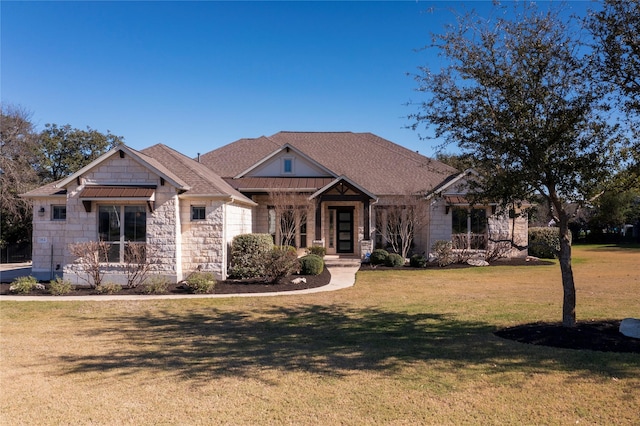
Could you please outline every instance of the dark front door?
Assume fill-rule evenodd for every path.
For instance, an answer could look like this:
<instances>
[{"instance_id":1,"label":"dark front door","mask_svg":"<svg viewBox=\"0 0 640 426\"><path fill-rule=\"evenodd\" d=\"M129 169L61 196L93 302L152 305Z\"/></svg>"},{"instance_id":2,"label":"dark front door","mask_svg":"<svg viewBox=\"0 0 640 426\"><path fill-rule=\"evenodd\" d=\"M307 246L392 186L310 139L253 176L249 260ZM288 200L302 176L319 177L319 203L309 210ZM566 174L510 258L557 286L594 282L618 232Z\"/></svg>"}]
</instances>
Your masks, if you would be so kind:
<instances>
[{"instance_id":1,"label":"dark front door","mask_svg":"<svg viewBox=\"0 0 640 426\"><path fill-rule=\"evenodd\" d=\"M354 245L353 218L354 212L353 208L338 208L336 212L337 220L337 253L354 253Z\"/></svg>"}]
</instances>

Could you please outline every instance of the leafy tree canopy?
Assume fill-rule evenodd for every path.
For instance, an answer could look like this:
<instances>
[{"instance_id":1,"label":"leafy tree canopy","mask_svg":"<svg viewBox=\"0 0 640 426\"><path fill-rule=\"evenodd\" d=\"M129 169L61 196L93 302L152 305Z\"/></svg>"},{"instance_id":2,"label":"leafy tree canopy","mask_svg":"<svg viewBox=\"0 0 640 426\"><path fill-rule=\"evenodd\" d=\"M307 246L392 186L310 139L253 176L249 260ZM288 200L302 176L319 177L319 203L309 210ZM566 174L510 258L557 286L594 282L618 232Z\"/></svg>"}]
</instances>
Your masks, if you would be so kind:
<instances>
[{"instance_id":1,"label":"leafy tree canopy","mask_svg":"<svg viewBox=\"0 0 640 426\"><path fill-rule=\"evenodd\" d=\"M444 145L455 143L465 153L472 153L476 167L483 177L479 187L474 189L485 199L500 200L507 205L542 195L552 209L561 237L559 254L564 294L563 325L570 327L575 325L575 289L571 264L571 236L568 225L570 213L567 209L567 201L590 199L597 192L599 184L615 171L620 162L626 140L621 137L616 126L610 124L609 107L603 101L607 88L599 82L591 67L578 34L572 32L576 25L575 19L562 20L554 4L546 10L539 9L534 2L515 3L513 12L496 3L497 17L483 18L472 12L460 16L456 25L448 27L443 33L434 34L430 48L436 48L448 65L436 71L425 65L417 77L418 90L425 97L415 114L409 115L414 129L424 126L434 131L436 138L444 138Z\"/></svg>"},{"instance_id":2,"label":"leafy tree canopy","mask_svg":"<svg viewBox=\"0 0 640 426\"><path fill-rule=\"evenodd\" d=\"M28 191L38 186L39 182L38 177L31 165L35 163L37 145L35 133L30 119L30 115L25 109L9 105L2 105L0 120L0 226L1 234L0 241L1 245L11 242L28 241L30 233L30 206L27 201L19 198L18 194Z\"/></svg>"},{"instance_id":3,"label":"leafy tree canopy","mask_svg":"<svg viewBox=\"0 0 640 426\"><path fill-rule=\"evenodd\" d=\"M84 130L72 128L69 124L62 126L54 124L46 124L44 129L39 136L39 147L38 151L39 157L38 165L41 178L43 183L59 180L75 172L123 141L122 137L114 135L108 131L104 134L88 127Z\"/></svg>"}]
</instances>

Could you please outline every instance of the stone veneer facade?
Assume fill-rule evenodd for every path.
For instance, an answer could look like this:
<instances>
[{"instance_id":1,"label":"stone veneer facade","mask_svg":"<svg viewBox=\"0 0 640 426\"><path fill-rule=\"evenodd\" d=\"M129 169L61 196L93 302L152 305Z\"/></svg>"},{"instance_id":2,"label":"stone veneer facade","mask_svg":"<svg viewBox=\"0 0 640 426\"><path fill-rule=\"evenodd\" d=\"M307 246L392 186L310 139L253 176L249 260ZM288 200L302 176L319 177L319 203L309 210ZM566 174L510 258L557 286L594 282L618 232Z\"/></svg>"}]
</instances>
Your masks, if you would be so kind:
<instances>
[{"instance_id":1,"label":"stone veneer facade","mask_svg":"<svg viewBox=\"0 0 640 426\"><path fill-rule=\"evenodd\" d=\"M128 155L124 158L114 155L87 172L77 181L73 181L66 188L68 194L49 197L34 198L33 245L33 257L32 272L38 279L48 280L60 275L75 284L87 284L86 276L69 250L69 244L98 240L98 205L144 205L147 212L146 231L146 242L153 266L151 274L162 276L174 282L180 281L199 267L204 271L213 272L218 279L226 278L226 247L236 234L251 232L251 207L236 205L230 202L203 198L196 202L179 197L177 188L159 177L155 172L144 167ZM79 194L88 185L152 185L156 187L154 196L153 213L149 211L146 200L91 200L91 212L86 211ZM126 277L120 264L110 263L105 265L106 275L103 282L126 283ZM190 221L191 205L206 205L206 219L199 221ZM53 220L51 213L53 205L66 205L66 220ZM42 207L46 211L42 217L37 213Z\"/></svg>"}]
</instances>

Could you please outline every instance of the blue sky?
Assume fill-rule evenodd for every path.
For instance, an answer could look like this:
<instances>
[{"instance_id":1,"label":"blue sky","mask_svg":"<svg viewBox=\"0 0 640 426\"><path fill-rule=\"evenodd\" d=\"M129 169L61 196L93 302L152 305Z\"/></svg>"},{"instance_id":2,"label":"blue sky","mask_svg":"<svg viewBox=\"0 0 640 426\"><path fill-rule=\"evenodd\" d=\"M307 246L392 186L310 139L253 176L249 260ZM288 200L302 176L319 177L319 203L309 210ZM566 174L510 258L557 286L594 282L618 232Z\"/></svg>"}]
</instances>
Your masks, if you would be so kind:
<instances>
[{"instance_id":1,"label":"blue sky","mask_svg":"<svg viewBox=\"0 0 640 426\"><path fill-rule=\"evenodd\" d=\"M371 132L429 156L437 143L421 140L417 132L404 128L410 123L405 117L416 110L405 103L420 100L414 80L406 74L416 72L419 65L439 63L433 53L417 50L429 42L431 32L438 32L454 18L447 9L473 8L488 11L492 2L438 2L428 1L384 2L61 2L1 2L1 99L4 104L19 105L32 112L32 120L40 130L46 123L67 124L79 128L91 128L120 135L136 150L161 142L192 157L244 137L259 137L283 130ZM587 1L569 3L580 12L590 6Z\"/></svg>"}]
</instances>

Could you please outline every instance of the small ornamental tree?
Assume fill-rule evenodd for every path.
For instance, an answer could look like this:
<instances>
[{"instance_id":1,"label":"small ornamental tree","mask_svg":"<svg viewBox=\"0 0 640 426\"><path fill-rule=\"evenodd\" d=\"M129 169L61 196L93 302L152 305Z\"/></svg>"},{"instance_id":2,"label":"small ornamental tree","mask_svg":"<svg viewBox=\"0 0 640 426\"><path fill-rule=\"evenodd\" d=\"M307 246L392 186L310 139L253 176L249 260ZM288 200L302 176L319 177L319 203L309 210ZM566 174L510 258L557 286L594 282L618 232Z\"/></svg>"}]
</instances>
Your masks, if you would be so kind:
<instances>
[{"instance_id":1,"label":"small ornamental tree","mask_svg":"<svg viewBox=\"0 0 640 426\"><path fill-rule=\"evenodd\" d=\"M77 272L83 272L87 275L86 279L82 274L78 273L78 276L83 279L89 284L91 288L96 288L101 286L104 273L104 269L101 264L108 262L109 243L101 241L90 241L86 242L82 242L69 244L70 253L77 258L75 262L81 266L81 271Z\"/></svg>"},{"instance_id":2,"label":"small ornamental tree","mask_svg":"<svg viewBox=\"0 0 640 426\"><path fill-rule=\"evenodd\" d=\"M276 239L277 245L286 246L292 246L296 247L296 233L300 231L302 227L306 227L308 217L312 212L315 205L315 200L309 199L308 194L304 194L288 191L273 191L269 193L269 204L272 209L274 214Z\"/></svg>"},{"instance_id":3,"label":"small ornamental tree","mask_svg":"<svg viewBox=\"0 0 640 426\"><path fill-rule=\"evenodd\" d=\"M405 259L408 255L416 236L428 223L428 212L429 204L421 195L408 195L389 198L387 204L376 207L376 224L387 247Z\"/></svg>"}]
</instances>

